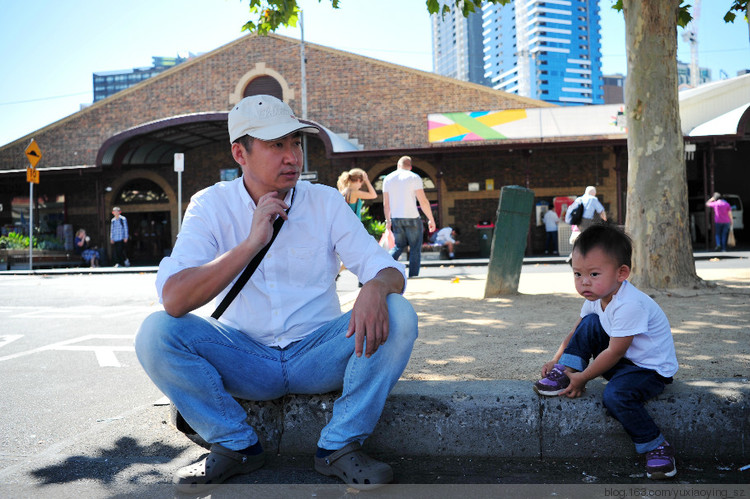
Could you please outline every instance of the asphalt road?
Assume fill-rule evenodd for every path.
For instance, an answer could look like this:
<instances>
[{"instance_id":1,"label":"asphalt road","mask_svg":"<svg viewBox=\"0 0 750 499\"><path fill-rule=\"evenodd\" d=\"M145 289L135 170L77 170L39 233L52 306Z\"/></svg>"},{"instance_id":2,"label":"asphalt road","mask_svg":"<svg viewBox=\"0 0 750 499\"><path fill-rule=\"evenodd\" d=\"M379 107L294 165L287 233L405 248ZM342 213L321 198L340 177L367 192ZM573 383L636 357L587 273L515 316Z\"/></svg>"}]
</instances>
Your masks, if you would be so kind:
<instances>
[{"instance_id":1,"label":"asphalt road","mask_svg":"<svg viewBox=\"0 0 750 499\"><path fill-rule=\"evenodd\" d=\"M155 297L153 273L0 276L0 382L2 387L0 429L0 495L7 497L170 497L172 471L197 459L205 452L169 425L169 409L163 397L141 370L131 345L139 323L149 314L161 308ZM415 497L424 496L499 495L600 497L662 495L659 487L643 477L642 463L579 460L574 462L454 458L401 459L388 456L394 466L399 484L434 484L430 487L414 488L403 485L391 489L392 496ZM311 468L311 456L273 456L265 469L233 481L236 485L213 497L252 494L274 496L348 495L345 488L335 486L335 480L318 475ZM722 484L712 495L750 498L750 470L743 472L709 463L680 471L678 486L684 489ZM355 276L345 272L337 282L342 303L353 299L358 289ZM455 266L423 267L423 276L437 276L449 273L477 273L481 269ZM525 266L523 272L567 272L565 264ZM610 486L623 483L632 484L630 490ZM309 484L294 487L267 484ZM746 264L729 259L726 265ZM452 488L449 484L464 484L464 488ZM514 485L529 485L519 492Z\"/></svg>"}]
</instances>

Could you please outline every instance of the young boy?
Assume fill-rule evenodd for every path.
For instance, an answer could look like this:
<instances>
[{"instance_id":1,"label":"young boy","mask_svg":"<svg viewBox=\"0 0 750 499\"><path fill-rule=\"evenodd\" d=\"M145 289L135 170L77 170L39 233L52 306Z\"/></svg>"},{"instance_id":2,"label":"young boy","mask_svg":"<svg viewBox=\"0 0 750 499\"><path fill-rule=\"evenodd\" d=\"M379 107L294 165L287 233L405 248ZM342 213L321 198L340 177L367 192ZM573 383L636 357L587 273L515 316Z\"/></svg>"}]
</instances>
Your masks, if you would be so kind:
<instances>
[{"instance_id":1,"label":"young boy","mask_svg":"<svg viewBox=\"0 0 750 499\"><path fill-rule=\"evenodd\" d=\"M612 225L598 224L583 231L574 243L571 259L576 291L586 299L576 325L563 341L553 359L542 367L542 379L534 384L535 392L545 396L565 395L574 399L582 394L588 381L601 375L608 380L603 396L604 406L622 425L633 441L637 452L646 454L646 470L648 478L661 479L676 476L674 451L644 407L644 402L662 393L678 368L670 325L663 311L651 298L627 281L631 268L632 242L625 233Z\"/></svg>"}]
</instances>

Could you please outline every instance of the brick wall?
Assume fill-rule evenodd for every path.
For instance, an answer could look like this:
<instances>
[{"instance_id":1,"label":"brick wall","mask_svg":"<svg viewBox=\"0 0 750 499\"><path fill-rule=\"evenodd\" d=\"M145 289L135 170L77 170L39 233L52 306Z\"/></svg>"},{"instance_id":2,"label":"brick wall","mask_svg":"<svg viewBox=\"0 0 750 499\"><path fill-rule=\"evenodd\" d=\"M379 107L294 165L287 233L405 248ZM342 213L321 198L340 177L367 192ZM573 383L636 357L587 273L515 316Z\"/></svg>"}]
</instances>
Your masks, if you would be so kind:
<instances>
[{"instance_id":1,"label":"brick wall","mask_svg":"<svg viewBox=\"0 0 750 499\"><path fill-rule=\"evenodd\" d=\"M328 158L322 140L313 137L308 140L309 169L318 173L318 182L334 186L341 171L360 166L374 176L394 168L398 157L408 152L440 188L427 193L432 202L441 201L437 216L442 224L462 227L462 252L477 252L475 225L480 220L494 221L500 189L504 185L519 185L533 189L539 199L564 194L580 194L589 183L598 187L607 206L617 198L612 151L601 147L542 148L509 150L503 140L480 148L469 145L429 144L427 136L427 115L431 113L546 106L550 104L503 93L484 87L310 44L306 45L308 117L336 132L345 132L365 146L367 154ZM229 111L232 96L248 73L261 65L280 76L289 96L288 102L299 115L302 107L298 40L273 35L264 37L249 35L103 100L0 149L0 170L26 169L25 149L32 134L44 154L38 168L94 165L101 146L113 136L146 123L188 113ZM105 193L105 187L122 188L132 176L144 175L175 194L178 181L171 164L105 166L100 169L42 175L41 192L66 195L69 223L85 227L96 238L107 239L108 222L115 192ZM237 167L230 153L228 139L187 151L182 182L184 205L195 192L218 181L220 169ZM24 173L3 176L0 200L29 193ZM153 208L172 212L172 231L176 231L176 199L170 199L169 205ZM479 182L480 192L467 192L469 182ZM484 191L484 181L493 178L495 190ZM373 213L377 213L382 199L373 200ZM149 210L149 206L138 206L135 210Z\"/></svg>"}]
</instances>

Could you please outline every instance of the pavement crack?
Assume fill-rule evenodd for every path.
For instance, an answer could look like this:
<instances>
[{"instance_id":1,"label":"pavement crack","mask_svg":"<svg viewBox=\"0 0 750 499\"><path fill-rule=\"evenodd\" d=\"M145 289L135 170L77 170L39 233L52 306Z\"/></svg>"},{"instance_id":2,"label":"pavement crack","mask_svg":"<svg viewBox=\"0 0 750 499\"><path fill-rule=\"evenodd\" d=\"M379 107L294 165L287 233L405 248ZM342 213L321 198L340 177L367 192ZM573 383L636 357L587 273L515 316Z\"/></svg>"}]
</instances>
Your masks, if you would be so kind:
<instances>
[{"instance_id":1,"label":"pavement crack","mask_svg":"<svg viewBox=\"0 0 750 499\"><path fill-rule=\"evenodd\" d=\"M537 397L537 401L539 405L539 417L538 424L539 432L538 430L539 438L539 458L544 460L544 423L543 425L544 420L545 404L541 397Z\"/></svg>"}]
</instances>

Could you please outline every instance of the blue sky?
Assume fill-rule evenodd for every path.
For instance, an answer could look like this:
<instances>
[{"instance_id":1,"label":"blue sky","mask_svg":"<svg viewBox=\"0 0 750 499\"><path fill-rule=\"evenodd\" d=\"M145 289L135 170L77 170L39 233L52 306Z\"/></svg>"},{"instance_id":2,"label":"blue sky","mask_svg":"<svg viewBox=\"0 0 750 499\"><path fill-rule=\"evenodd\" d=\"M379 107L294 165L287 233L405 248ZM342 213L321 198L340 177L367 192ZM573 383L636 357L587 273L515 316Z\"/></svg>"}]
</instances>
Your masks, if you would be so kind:
<instances>
[{"instance_id":1,"label":"blue sky","mask_svg":"<svg viewBox=\"0 0 750 499\"><path fill-rule=\"evenodd\" d=\"M247 0L76 0L69 2L54 0L0 0L0 145L3 145L76 112L84 104L93 102L92 73L152 65L151 56L174 56L182 52L205 53L245 35L240 28L249 17ZM304 15L306 41L339 49L427 71L432 71L431 26L424 0L341 0L339 10L331 10L329 0L300 0ZM720 69L733 77L740 68L750 68L750 45L747 25L742 18L732 24L725 24L722 18L732 0L707 0L702 3L698 32L700 65L712 69L714 79L718 79ZM603 69L605 73L626 73L625 37L623 15L611 10L612 0L600 0L602 20ZM689 63L690 49L683 44L679 30L679 59ZM278 33L300 38L300 28L287 28Z\"/></svg>"}]
</instances>

